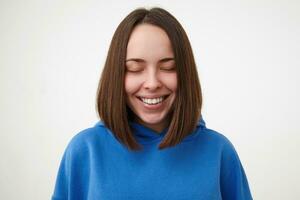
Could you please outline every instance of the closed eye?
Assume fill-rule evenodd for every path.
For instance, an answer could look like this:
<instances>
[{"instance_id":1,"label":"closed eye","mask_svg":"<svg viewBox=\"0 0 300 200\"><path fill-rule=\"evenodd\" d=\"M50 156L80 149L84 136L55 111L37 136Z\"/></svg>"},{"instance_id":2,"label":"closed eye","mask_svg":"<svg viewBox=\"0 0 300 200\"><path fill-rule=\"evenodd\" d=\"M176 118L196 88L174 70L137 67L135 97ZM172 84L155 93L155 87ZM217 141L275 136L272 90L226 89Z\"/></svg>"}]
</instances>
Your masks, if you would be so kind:
<instances>
[{"instance_id":1,"label":"closed eye","mask_svg":"<svg viewBox=\"0 0 300 200\"><path fill-rule=\"evenodd\" d=\"M135 73L143 71L144 67L140 65L136 64L130 64L132 65L127 65L126 68L126 72L130 72Z\"/></svg>"},{"instance_id":2,"label":"closed eye","mask_svg":"<svg viewBox=\"0 0 300 200\"><path fill-rule=\"evenodd\" d=\"M161 70L166 71L175 71L176 67L175 69L175 66L164 66L160 67Z\"/></svg>"},{"instance_id":3,"label":"closed eye","mask_svg":"<svg viewBox=\"0 0 300 200\"><path fill-rule=\"evenodd\" d=\"M126 69L126 72L134 73L138 73L144 71L142 70L130 70Z\"/></svg>"}]
</instances>

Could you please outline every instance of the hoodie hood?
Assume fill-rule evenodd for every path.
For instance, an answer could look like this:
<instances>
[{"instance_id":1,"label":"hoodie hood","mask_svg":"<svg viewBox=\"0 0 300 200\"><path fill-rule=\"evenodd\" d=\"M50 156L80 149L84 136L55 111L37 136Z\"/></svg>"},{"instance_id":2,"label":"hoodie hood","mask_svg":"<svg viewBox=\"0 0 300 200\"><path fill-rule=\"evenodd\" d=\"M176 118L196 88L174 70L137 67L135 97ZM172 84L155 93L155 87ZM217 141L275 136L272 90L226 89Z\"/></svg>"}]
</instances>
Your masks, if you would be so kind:
<instances>
[{"instance_id":1,"label":"hoodie hood","mask_svg":"<svg viewBox=\"0 0 300 200\"><path fill-rule=\"evenodd\" d=\"M168 130L168 127L163 130L164 131L158 132L157 132L145 126L135 122L129 122L130 127L131 126L134 136L140 144L141 143L145 144L147 143L158 142L163 139L163 138L166 134ZM207 127L206 126L205 122L202 117L201 118L198 122L195 130L190 134L183 139L183 141L191 140L192 139L197 135L200 133L199 129L203 129ZM105 126L103 122L104 121L100 121L96 123L95 126Z\"/></svg>"},{"instance_id":2,"label":"hoodie hood","mask_svg":"<svg viewBox=\"0 0 300 200\"><path fill-rule=\"evenodd\" d=\"M130 122L130 126L132 127L134 134L135 138L141 143L151 143L153 142L162 140L168 131L168 127L163 130L164 131L158 132L157 132L145 126L135 122ZM195 137L199 132L199 128L201 129L206 128L205 122L202 117L198 122L195 130L190 134L183 139L183 141L189 140Z\"/></svg>"}]
</instances>

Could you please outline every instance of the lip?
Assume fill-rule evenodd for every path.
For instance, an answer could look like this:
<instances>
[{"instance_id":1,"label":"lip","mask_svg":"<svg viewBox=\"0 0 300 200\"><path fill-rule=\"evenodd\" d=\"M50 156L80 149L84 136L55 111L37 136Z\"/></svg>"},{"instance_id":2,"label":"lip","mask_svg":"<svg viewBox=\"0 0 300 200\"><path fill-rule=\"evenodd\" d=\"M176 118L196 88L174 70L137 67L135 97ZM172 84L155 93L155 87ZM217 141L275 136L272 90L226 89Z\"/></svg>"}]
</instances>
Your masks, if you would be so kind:
<instances>
[{"instance_id":1,"label":"lip","mask_svg":"<svg viewBox=\"0 0 300 200\"><path fill-rule=\"evenodd\" d=\"M164 101L161 102L157 104L152 104L152 105L144 103L141 99L138 98L139 103L141 104L144 109L148 110L157 111L162 109L164 104Z\"/></svg>"},{"instance_id":2,"label":"lip","mask_svg":"<svg viewBox=\"0 0 300 200\"><path fill-rule=\"evenodd\" d=\"M152 96L146 95L138 95L135 97L140 98L144 98L151 99L163 97L165 99L171 94L166 94L164 95L156 95Z\"/></svg>"},{"instance_id":3,"label":"lip","mask_svg":"<svg viewBox=\"0 0 300 200\"><path fill-rule=\"evenodd\" d=\"M165 104L167 100L168 102L168 96L169 98L170 94L167 95L163 95L159 96L156 95L155 97L152 96L151 98L155 98L164 97L163 101L157 104L147 104L142 101L141 96L139 96L135 97L140 101L138 101L139 103L144 109L154 111L158 111L164 108L166 104ZM149 98L151 97L146 97L142 96L144 98Z\"/></svg>"}]
</instances>

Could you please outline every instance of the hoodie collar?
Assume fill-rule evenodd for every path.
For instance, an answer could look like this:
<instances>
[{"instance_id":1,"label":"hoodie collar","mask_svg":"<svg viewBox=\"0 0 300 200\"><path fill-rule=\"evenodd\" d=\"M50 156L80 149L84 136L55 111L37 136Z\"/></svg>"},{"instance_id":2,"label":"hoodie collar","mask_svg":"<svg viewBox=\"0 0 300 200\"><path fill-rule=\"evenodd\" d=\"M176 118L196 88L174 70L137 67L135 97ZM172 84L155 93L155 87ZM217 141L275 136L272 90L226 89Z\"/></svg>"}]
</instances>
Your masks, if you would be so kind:
<instances>
[{"instance_id":1,"label":"hoodie collar","mask_svg":"<svg viewBox=\"0 0 300 200\"><path fill-rule=\"evenodd\" d=\"M162 139L166 134L168 130L168 127L163 130L164 131L158 132L157 132L145 126L135 122L129 122L129 124L131 127L134 135L138 142L143 143L151 143L153 142L162 140ZM200 128L201 129L206 128L206 126L205 122L201 116L201 118L197 124L196 130L184 138L184 140L189 140L195 137L199 133L198 129ZM103 122L104 121L99 121L94 125L97 126L105 126Z\"/></svg>"},{"instance_id":2,"label":"hoodie collar","mask_svg":"<svg viewBox=\"0 0 300 200\"><path fill-rule=\"evenodd\" d=\"M135 122L130 122L130 126L132 127L134 134L134 135L138 141L139 142L143 143L147 143L156 141L160 141L165 136L168 131L169 126L162 131L161 132L157 132L145 126ZM199 131L196 131L200 128L201 129L206 128L205 122L204 121L202 117L201 118L197 124L196 130L184 138L184 140L189 140L193 138L197 135Z\"/></svg>"}]
</instances>

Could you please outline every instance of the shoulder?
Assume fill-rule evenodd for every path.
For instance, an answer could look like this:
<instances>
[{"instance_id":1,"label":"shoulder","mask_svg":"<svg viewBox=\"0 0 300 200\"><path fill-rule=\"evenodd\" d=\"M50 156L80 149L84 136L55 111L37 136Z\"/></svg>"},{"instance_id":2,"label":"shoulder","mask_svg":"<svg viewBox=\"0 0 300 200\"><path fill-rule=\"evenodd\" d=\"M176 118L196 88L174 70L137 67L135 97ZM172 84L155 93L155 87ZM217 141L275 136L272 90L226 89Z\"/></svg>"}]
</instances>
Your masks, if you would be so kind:
<instances>
[{"instance_id":1,"label":"shoulder","mask_svg":"<svg viewBox=\"0 0 300 200\"><path fill-rule=\"evenodd\" d=\"M223 160L224 161L232 159L238 159L238 155L234 146L232 142L226 136L221 133L211 129L207 129L205 134L207 134L207 137L211 139L214 143L220 147L221 152Z\"/></svg>"},{"instance_id":2,"label":"shoulder","mask_svg":"<svg viewBox=\"0 0 300 200\"><path fill-rule=\"evenodd\" d=\"M103 124L102 122L97 122L94 126L84 129L75 134L71 139L67 146L66 150L66 154L74 154L80 155L80 154L95 148L102 145L101 144L105 141L109 134L106 128Z\"/></svg>"},{"instance_id":3,"label":"shoulder","mask_svg":"<svg viewBox=\"0 0 300 200\"><path fill-rule=\"evenodd\" d=\"M223 134L219 132L205 127L200 130L198 130L197 144L201 150L205 150L211 154L216 155L214 156L218 158L221 163L221 165L228 165L229 169L233 165L239 165L239 156L237 152L235 147L228 137L227 137Z\"/></svg>"},{"instance_id":4,"label":"shoulder","mask_svg":"<svg viewBox=\"0 0 300 200\"><path fill-rule=\"evenodd\" d=\"M222 149L234 149L234 147L230 140L222 133L219 132L215 130L204 127L200 127L197 131L198 139L199 140L204 143L213 144L213 146L217 146Z\"/></svg>"},{"instance_id":5,"label":"shoulder","mask_svg":"<svg viewBox=\"0 0 300 200\"><path fill-rule=\"evenodd\" d=\"M205 145L209 146L218 152L219 165L220 169L219 173L220 179L220 186L222 195L222 199L252 199L246 175L242 163L236 150L234 146L230 140L224 135L216 131L209 129L204 129L201 135L202 139L206 140Z\"/></svg>"},{"instance_id":6,"label":"shoulder","mask_svg":"<svg viewBox=\"0 0 300 200\"><path fill-rule=\"evenodd\" d=\"M91 168L91 161L96 160L95 151L99 152L99 148L101 152L104 145L108 134L104 126L98 123L94 126L89 128L84 129L79 132L71 139L66 148L62 159L60 165L58 173L57 178L54 194L52 199L66 199L71 196L79 194L76 188L84 188L89 176ZM86 192L86 189L82 190Z\"/></svg>"},{"instance_id":7,"label":"shoulder","mask_svg":"<svg viewBox=\"0 0 300 200\"><path fill-rule=\"evenodd\" d=\"M234 173L244 173L242 165L238 154L232 142L224 135L214 130L210 129L205 129L202 134L203 138L204 138L208 141L210 141L210 146L213 146L213 148L218 149L220 162L221 164L221 177L228 177Z\"/></svg>"},{"instance_id":8,"label":"shoulder","mask_svg":"<svg viewBox=\"0 0 300 200\"><path fill-rule=\"evenodd\" d=\"M213 146L217 146L222 148L225 147L233 147L232 143L230 141L226 136L219 132L215 130L208 128L207 129L206 122L203 120L202 116L201 118L198 122L197 127L194 133L191 134L188 139L191 140L191 139L195 140L197 137L197 141L204 145L206 144L211 145L209 144L213 144Z\"/></svg>"}]
</instances>

